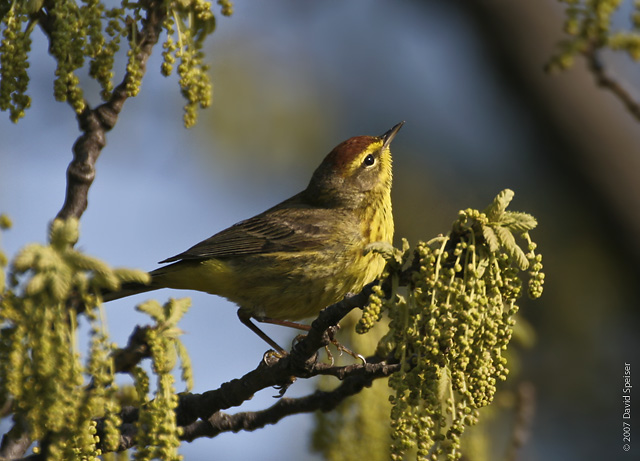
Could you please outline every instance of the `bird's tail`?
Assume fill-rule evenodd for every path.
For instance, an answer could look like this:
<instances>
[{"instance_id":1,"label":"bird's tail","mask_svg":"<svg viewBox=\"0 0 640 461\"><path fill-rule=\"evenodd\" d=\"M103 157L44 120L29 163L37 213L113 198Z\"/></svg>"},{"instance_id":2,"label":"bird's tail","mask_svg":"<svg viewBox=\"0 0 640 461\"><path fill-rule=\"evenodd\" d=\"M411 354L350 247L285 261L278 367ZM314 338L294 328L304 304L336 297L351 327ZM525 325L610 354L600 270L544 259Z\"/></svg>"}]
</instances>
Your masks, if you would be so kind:
<instances>
[{"instance_id":1,"label":"bird's tail","mask_svg":"<svg viewBox=\"0 0 640 461\"><path fill-rule=\"evenodd\" d=\"M183 272L185 268L197 267L199 262L194 263L190 261L180 261L156 269L150 272L151 279L148 284L137 282L127 282L122 284L120 289L116 291L103 291L102 296L103 302L107 302L133 295L147 292L163 288L191 288L189 284L177 283L174 276ZM189 280L192 275L188 270L186 274L181 277Z\"/></svg>"},{"instance_id":2,"label":"bird's tail","mask_svg":"<svg viewBox=\"0 0 640 461\"><path fill-rule=\"evenodd\" d=\"M128 283L124 283L119 290L115 291L106 291L101 294L103 302L107 302L115 300L133 295L155 290L161 287L155 286L154 287L153 283L149 284L145 284L137 282L132 282Z\"/></svg>"}]
</instances>

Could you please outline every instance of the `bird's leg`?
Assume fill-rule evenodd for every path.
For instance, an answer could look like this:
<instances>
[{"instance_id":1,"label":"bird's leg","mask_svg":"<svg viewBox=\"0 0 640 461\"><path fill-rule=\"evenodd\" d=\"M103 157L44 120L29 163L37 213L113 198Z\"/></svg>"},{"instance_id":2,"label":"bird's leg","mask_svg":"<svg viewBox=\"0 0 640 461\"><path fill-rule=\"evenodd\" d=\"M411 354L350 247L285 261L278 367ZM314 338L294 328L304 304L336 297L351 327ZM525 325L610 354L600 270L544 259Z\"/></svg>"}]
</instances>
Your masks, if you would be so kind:
<instances>
[{"instance_id":1,"label":"bird's leg","mask_svg":"<svg viewBox=\"0 0 640 461\"><path fill-rule=\"evenodd\" d=\"M302 324L295 322L264 317L265 318L256 318L256 320L262 323L267 323L294 328L305 331L308 331L312 328L308 325ZM334 330L329 330L329 340L342 355L343 352L366 364L366 360L363 356L352 351L340 343L334 336ZM334 359L327 345L325 347L326 353L333 366ZM255 325L253 325L256 329Z\"/></svg>"},{"instance_id":2,"label":"bird's leg","mask_svg":"<svg viewBox=\"0 0 640 461\"><path fill-rule=\"evenodd\" d=\"M287 355L287 352L253 323L251 321L252 316L239 309L237 314L241 322L249 328L256 334L273 348L281 355ZM268 323L306 331L310 331L311 325L302 324L295 322L284 320L275 319L267 317L252 317L257 321L261 323ZM329 336L330 342L337 348L340 353L346 353L366 364L366 361L363 356L352 351L337 341L330 331ZM328 357L333 365L333 357L328 348L326 347Z\"/></svg>"},{"instance_id":3,"label":"bird's leg","mask_svg":"<svg viewBox=\"0 0 640 461\"><path fill-rule=\"evenodd\" d=\"M238 317L242 323L262 339L273 348L280 354L284 356L289 354L273 340L261 330L253 323L251 321L251 315L247 313L240 308L237 312ZM255 320L263 321L259 319Z\"/></svg>"},{"instance_id":4,"label":"bird's leg","mask_svg":"<svg viewBox=\"0 0 640 461\"><path fill-rule=\"evenodd\" d=\"M302 324L295 322L283 320L279 320L266 317L264 318L256 318L256 320L262 323L268 323L297 329L305 331L310 331L311 327L310 325ZM355 354L335 340L332 334L329 334L331 343L337 348L340 353L345 352L351 355L355 358L358 358L366 362L362 356L358 354ZM327 344L325 350L332 367L334 363L334 359ZM305 337L304 335L298 335L294 340L294 342L298 341Z\"/></svg>"},{"instance_id":5,"label":"bird's leg","mask_svg":"<svg viewBox=\"0 0 640 461\"><path fill-rule=\"evenodd\" d=\"M256 318L256 320L262 323L268 323L299 329L305 331L309 331L311 327L308 325L298 323L284 320L279 320L266 317L267 318ZM365 364L367 363L363 356L352 351L340 343L334 336L334 332L330 329L329 334L329 340L342 355L343 352L356 359L360 360ZM333 357L328 347L324 346L332 366L334 362Z\"/></svg>"},{"instance_id":6,"label":"bird's leg","mask_svg":"<svg viewBox=\"0 0 640 461\"><path fill-rule=\"evenodd\" d=\"M258 322L278 325L310 332L311 326L295 322L284 320L273 319L268 317L262 317L260 318L254 317Z\"/></svg>"}]
</instances>

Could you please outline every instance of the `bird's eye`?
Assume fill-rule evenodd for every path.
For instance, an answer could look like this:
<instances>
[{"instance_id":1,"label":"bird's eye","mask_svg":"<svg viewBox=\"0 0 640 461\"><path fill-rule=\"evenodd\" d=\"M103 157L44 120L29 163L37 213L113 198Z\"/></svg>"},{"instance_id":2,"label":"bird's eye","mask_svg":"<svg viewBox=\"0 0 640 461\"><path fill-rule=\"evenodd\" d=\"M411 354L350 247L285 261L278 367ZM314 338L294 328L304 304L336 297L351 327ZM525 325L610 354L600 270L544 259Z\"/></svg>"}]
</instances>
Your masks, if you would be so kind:
<instances>
[{"instance_id":1,"label":"bird's eye","mask_svg":"<svg viewBox=\"0 0 640 461\"><path fill-rule=\"evenodd\" d=\"M375 158L371 153L364 158L363 163L366 166L373 166L375 163Z\"/></svg>"}]
</instances>

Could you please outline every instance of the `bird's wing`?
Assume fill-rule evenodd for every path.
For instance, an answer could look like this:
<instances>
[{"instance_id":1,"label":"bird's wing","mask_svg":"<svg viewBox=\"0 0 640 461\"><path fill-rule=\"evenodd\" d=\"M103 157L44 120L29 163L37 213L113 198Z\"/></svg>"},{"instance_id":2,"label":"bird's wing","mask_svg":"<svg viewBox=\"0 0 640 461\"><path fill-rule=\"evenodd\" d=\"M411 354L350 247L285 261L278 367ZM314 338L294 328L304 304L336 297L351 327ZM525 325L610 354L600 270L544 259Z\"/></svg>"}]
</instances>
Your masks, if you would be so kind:
<instances>
[{"instance_id":1,"label":"bird's wing","mask_svg":"<svg viewBox=\"0 0 640 461\"><path fill-rule=\"evenodd\" d=\"M336 214L342 214L337 210L332 210L313 208L288 208L273 209L249 219L240 222L197 244L186 251L160 262L165 263L181 260L187 260L230 257L242 255L311 250L326 247L328 243L339 237L334 230L337 222L344 224L345 220L350 219L348 215L336 218ZM329 213L332 219L327 219Z\"/></svg>"}]
</instances>

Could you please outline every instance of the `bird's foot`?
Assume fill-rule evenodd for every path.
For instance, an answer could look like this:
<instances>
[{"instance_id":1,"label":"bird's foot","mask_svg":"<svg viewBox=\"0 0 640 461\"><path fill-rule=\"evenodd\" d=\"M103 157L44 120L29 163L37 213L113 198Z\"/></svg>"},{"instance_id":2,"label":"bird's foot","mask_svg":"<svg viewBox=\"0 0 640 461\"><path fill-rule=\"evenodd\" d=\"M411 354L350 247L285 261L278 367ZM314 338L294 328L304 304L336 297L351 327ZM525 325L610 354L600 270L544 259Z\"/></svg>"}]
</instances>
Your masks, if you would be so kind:
<instances>
[{"instance_id":1,"label":"bird's foot","mask_svg":"<svg viewBox=\"0 0 640 461\"><path fill-rule=\"evenodd\" d=\"M345 346L340 343L334 336L337 330L330 329L328 332L329 339L331 343L335 346L338 351L340 356L345 353L351 356L355 359L362 361L362 363L366 365L366 359L360 354L354 352ZM326 350L329 357L332 365L334 364L334 360L327 346L325 346L325 350Z\"/></svg>"},{"instance_id":2,"label":"bird's foot","mask_svg":"<svg viewBox=\"0 0 640 461\"><path fill-rule=\"evenodd\" d=\"M364 249L364 254L366 255L372 252L380 254L386 260L391 259L395 254L395 249L391 243L380 241L375 241L377 242L372 242L366 245Z\"/></svg>"}]
</instances>

